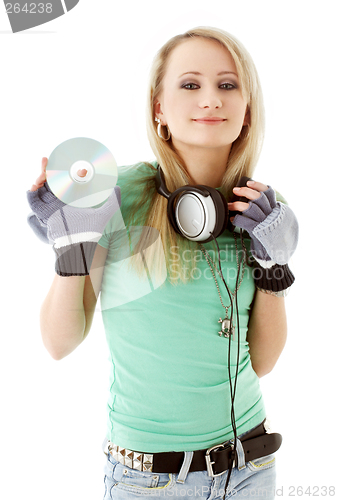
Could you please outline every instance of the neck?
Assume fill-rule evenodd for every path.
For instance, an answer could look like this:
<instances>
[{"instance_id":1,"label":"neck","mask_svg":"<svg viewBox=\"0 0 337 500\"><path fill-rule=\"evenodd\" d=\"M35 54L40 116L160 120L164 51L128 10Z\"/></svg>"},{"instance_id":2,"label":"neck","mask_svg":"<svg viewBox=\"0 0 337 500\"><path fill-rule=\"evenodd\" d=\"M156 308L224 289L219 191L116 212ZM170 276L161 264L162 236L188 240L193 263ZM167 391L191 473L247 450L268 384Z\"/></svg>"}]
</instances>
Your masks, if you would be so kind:
<instances>
[{"instance_id":1,"label":"neck","mask_svg":"<svg viewBox=\"0 0 337 500\"><path fill-rule=\"evenodd\" d=\"M194 147L189 149L180 149L175 145L173 143L177 152L184 162L191 178L192 184L200 184L215 188L221 186L222 179L227 166L231 145L225 148L198 148Z\"/></svg>"}]
</instances>

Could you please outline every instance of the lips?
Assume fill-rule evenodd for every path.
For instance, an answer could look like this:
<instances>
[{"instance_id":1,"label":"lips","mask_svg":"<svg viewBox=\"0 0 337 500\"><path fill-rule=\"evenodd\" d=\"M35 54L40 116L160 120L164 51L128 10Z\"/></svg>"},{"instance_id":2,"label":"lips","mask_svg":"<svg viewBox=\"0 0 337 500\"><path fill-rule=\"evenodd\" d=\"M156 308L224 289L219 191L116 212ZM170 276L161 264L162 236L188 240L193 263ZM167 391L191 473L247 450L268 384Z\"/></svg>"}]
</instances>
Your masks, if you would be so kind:
<instances>
[{"instance_id":1,"label":"lips","mask_svg":"<svg viewBox=\"0 0 337 500\"><path fill-rule=\"evenodd\" d=\"M192 120L198 123L215 124L223 123L226 119L215 117L204 117L202 118L194 119Z\"/></svg>"}]
</instances>

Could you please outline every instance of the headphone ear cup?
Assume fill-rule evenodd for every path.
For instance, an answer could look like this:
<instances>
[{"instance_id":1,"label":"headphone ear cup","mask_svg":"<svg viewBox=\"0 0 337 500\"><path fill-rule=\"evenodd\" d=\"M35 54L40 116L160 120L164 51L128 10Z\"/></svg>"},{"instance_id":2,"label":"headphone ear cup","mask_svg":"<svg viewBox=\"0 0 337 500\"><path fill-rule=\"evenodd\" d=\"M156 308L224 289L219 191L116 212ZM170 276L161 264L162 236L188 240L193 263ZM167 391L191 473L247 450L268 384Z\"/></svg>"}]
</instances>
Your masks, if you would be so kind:
<instances>
[{"instance_id":1,"label":"headphone ear cup","mask_svg":"<svg viewBox=\"0 0 337 500\"><path fill-rule=\"evenodd\" d=\"M170 221L176 232L182 236L191 240L206 243L218 237L226 229L228 218L228 208L227 203L223 195L215 189L207 186L200 185L188 187L183 193L172 194L168 202L168 216ZM198 218L191 223L190 215L185 219L181 220L181 206L184 214L188 213L188 205L192 202L184 201L191 198L191 194L194 200L198 199L197 204L199 208L195 214L199 213L201 217L200 222L204 221L201 225L200 230L203 234L192 236L191 231L194 232ZM195 192L194 188L205 189L205 195L201 195L200 192ZM206 220L209 227L205 226ZM213 236L208 236L211 232ZM194 206L191 213L195 210ZM204 214L202 216L199 210Z\"/></svg>"},{"instance_id":2,"label":"headphone ear cup","mask_svg":"<svg viewBox=\"0 0 337 500\"><path fill-rule=\"evenodd\" d=\"M167 212L170 223L176 232L182 236L193 241L208 242L222 234L226 228L228 220L228 208L227 203L223 195L214 188L202 185L192 186L182 186L172 193L167 188L164 175L159 164L158 166L155 181L157 192L168 200ZM212 236L209 236L211 232Z\"/></svg>"}]
</instances>

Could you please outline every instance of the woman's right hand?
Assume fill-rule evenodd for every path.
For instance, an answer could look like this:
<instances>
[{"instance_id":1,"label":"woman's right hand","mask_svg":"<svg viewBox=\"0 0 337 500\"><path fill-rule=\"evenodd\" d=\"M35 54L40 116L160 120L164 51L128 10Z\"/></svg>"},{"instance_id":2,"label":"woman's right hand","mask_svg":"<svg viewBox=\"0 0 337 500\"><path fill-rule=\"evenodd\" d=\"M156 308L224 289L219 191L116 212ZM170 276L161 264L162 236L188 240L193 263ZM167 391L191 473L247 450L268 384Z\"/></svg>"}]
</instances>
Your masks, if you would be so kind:
<instances>
[{"instance_id":1,"label":"woman's right hand","mask_svg":"<svg viewBox=\"0 0 337 500\"><path fill-rule=\"evenodd\" d=\"M43 185L46 181L46 167L48 163L48 158L44 157L42 159L42 171L39 177L36 179L35 184L33 184L30 190L31 191L35 191L41 187L43 186ZM84 177L86 175L87 171L85 169L77 172L77 173L80 177Z\"/></svg>"},{"instance_id":2,"label":"woman's right hand","mask_svg":"<svg viewBox=\"0 0 337 500\"><path fill-rule=\"evenodd\" d=\"M29 225L36 235L45 243L52 244L50 243L54 243L48 239L47 232L47 226L39 220L34 212L32 212L27 216L27 221ZM46 181L46 167L48 163L48 158L44 157L43 156L41 164L41 173L32 186L30 190L31 191L27 191L27 196L30 192L34 192L43 186Z\"/></svg>"},{"instance_id":3,"label":"woman's right hand","mask_svg":"<svg viewBox=\"0 0 337 500\"><path fill-rule=\"evenodd\" d=\"M121 205L121 191L119 186L115 186L105 203L97 208L89 207L80 208L68 205L54 195L46 181L46 167L48 162L48 158L42 158L42 171L36 182L27 193L27 199L30 207L33 211L28 217L28 223L38 237L47 243L52 243L54 251L57 255L57 263L56 272L64 276L88 274L94 251L107 223ZM86 176L86 170L78 171L78 175Z\"/></svg>"},{"instance_id":4,"label":"woman's right hand","mask_svg":"<svg viewBox=\"0 0 337 500\"><path fill-rule=\"evenodd\" d=\"M32 205L32 201L35 200L41 201L40 196L42 197L42 192L48 192L49 199L48 202L54 202L53 212L65 204L57 199L50 190L48 185L46 182L46 169L48 162L48 158L44 157L43 156L41 164L41 172L29 191L27 191L27 197L30 208L34 210L28 215L27 220L28 224L34 232L44 243L52 244L55 242L48 235L48 228L45 220L41 216L41 215ZM40 189L39 193L36 192Z\"/></svg>"}]
</instances>

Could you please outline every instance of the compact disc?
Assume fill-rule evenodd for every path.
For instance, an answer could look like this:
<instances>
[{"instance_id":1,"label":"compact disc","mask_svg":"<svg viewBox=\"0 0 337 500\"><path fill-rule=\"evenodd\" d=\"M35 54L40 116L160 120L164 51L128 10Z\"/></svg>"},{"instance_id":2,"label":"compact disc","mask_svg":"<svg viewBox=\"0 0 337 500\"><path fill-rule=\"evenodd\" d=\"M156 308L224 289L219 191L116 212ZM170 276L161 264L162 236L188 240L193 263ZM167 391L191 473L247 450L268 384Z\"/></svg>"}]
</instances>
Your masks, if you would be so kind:
<instances>
[{"instance_id":1,"label":"compact disc","mask_svg":"<svg viewBox=\"0 0 337 500\"><path fill-rule=\"evenodd\" d=\"M111 152L101 143L93 139L80 137L70 139L62 143L53 150L49 157L46 172L47 182L54 195L68 205L79 207L93 207L102 203L109 197L116 185L117 179L117 165Z\"/></svg>"}]
</instances>

